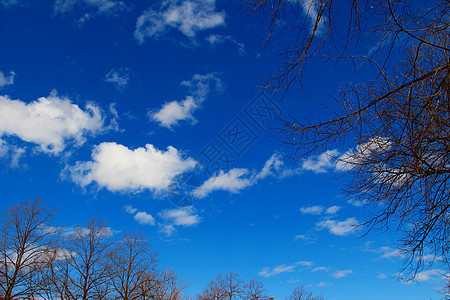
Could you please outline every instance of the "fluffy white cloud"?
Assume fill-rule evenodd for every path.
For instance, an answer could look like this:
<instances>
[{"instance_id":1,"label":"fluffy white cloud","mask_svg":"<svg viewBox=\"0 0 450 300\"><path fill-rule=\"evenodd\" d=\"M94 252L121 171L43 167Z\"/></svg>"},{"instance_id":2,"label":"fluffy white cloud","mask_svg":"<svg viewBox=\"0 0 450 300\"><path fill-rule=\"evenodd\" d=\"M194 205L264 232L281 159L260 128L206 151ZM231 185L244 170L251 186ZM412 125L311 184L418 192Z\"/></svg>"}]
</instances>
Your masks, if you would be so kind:
<instances>
[{"instance_id":1,"label":"fluffy white cloud","mask_svg":"<svg viewBox=\"0 0 450 300\"><path fill-rule=\"evenodd\" d=\"M185 120L189 120L193 123L196 123L196 119L194 118L192 114L198 107L198 105L193 97L189 96L184 100L180 101L173 101L164 103L160 110L150 112L148 115L149 119L158 122L162 126L170 129L174 126L178 125L180 121Z\"/></svg>"},{"instance_id":2,"label":"fluffy white cloud","mask_svg":"<svg viewBox=\"0 0 450 300\"><path fill-rule=\"evenodd\" d=\"M216 27L225 25L225 13L215 11L215 0L170 0L168 1L163 1L161 8L159 10L149 9L139 16L136 23L136 29L134 33L135 38L142 44L146 38L156 38L163 34L170 29L176 29L186 36L190 38L194 37L198 32Z\"/></svg>"},{"instance_id":3,"label":"fluffy white cloud","mask_svg":"<svg viewBox=\"0 0 450 300\"><path fill-rule=\"evenodd\" d=\"M128 86L131 75L131 69L127 68L121 68L117 69L112 69L107 73L105 77L105 81L113 84L120 90L122 90Z\"/></svg>"},{"instance_id":4,"label":"fluffy white cloud","mask_svg":"<svg viewBox=\"0 0 450 300\"><path fill-rule=\"evenodd\" d=\"M151 215L144 211L138 211L134 216L134 218L139 224L144 225L151 225L151 226L155 225L155 221L152 215Z\"/></svg>"},{"instance_id":5,"label":"fluffy white cloud","mask_svg":"<svg viewBox=\"0 0 450 300\"><path fill-rule=\"evenodd\" d=\"M214 175L206 181L199 187L193 191L193 195L199 198L203 198L212 192L217 190L228 191L233 193L237 193L241 190L254 184L255 181L251 178L244 176L248 175L249 171L245 169L234 168L225 173L221 170L218 175Z\"/></svg>"},{"instance_id":6,"label":"fluffy white cloud","mask_svg":"<svg viewBox=\"0 0 450 300\"><path fill-rule=\"evenodd\" d=\"M175 209L170 209L162 211L157 215L168 223L172 225L189 227L196 225L200 222L200 217L196 214L192 208L179 208Z\"/></svg>"},{"instance_id":7,"label":"fluffy white cloud","mask_svg":"<svg viewBox=\"0 0 450 300\"><path fill-rule=\"evenodd\" d=\"M296 266L294 265L282 265L274 267L272 270L269 268L263 268L258 274L263 277L267 277L266 278L275 276L282 273L289 272L293 272Z\"/></svg>"},{"instance_id":8,"label":"fluffy white cloud","mask_svg":"<svg viewBox=\"0 0 450 300\"><path fill-rule=\"evenodd\" d=\"M184 159L178 150L173 147L169 146L165 152L157 149L151 144L133 150L119 144L111 142L112 143L102 143L95 148L92 154L92 161L82 162L78 162L75 166L69 167L69 172L73 180L82 186L85 186L95 182L101 187L104 187L111 191L132 191L137 192L145 189L156 191L166 188L174 177L185 172L193 169L196 165L196 161L191 158Z\"/></svg>"},{"instance_id":9,"label":"fluffy white cloud","mask_svg":"<svg viewBox=\"0 0 450 300\"><path fill-rule=\"evenodd\" d=\"M193 113L199 108L206 99L206 96L213 90L218 91L222 91L223 87L222 81L217 77L215 73L209 73L205 75L195 74L190 80L182 81L181 85L188 87L192 95L186 97L184 100L167 102L158 110L153 110L148 113L147 116L149 120L158 122L162 126L170 129L174 126L178 125L180 121L190 120L192 124L196 123L196 119L193 117Z\"/></svg>"},{"instance_id":10,"label":"fluffy white cloud","mask_svg":"<svg viewBox=\"0 0 450 300\"><path fill-rule=\"evenodd\" d=\"M55 91L48 98L43 97L34 102L28 103L18 100L12 100L5 96L0 96L0 136L16 136L24 141L39 145L40 150L47 153L58 154L66 147L69 141L73 141L78 145L84 143L86 135L93 134L103 130L103 120L99 108L92 104L88 104L84 110L66 98L61 98L57 96Z\"/></svg>"},{"instance_id":11,"label":"fluffy white cloud","mask_svg":"<svg viewBox=\"0 0 450 300\"><path fill-rule=\"evenodd\" d=\"M348 276L348 275L353 273L353 271L351 270L343 270L339 271L335 271L332 276L336 278L342 278Z\"/></svg>"},{"instance_id":12,"label":"fluffy white cloud","mask_svg":"<svg viewBox=\"0 0 450 300\"><path fill-rule=\"evenodd\" d=\"M133 207L129 205L126 205L124 208L127 213L133 215L134 219L140 224L143 225L147 225L154 226L155 224L155 220L152 215L144 211L140 211L136 208Z\"/></svg>"},{"instance_id":13,"label":"fluffy white cloud","mask_svg":"<svg viewBox=\"0 0 450 300\"><path fill-rule=\"evenodd\" d=\"M10 75L4 75L4 73L2 72L0 72L0 88L7 85L12 85L14 82L14 78L15 74L12 70L9 74Z\"/></svg>"},{"instance_id":14,"label":"fluffy white cloud","mask_svg":"<svg viewBox=\"0 0 450 300\"><path fill-rule=\"evenodd\" d=\"M316 225L318 229L328 229L330 233L341 236L350 234L356 231L357 227L356 226L360 223L354 218L347 218L345 221L327 220L319 222Z\"/></svg>"}]
</instances>

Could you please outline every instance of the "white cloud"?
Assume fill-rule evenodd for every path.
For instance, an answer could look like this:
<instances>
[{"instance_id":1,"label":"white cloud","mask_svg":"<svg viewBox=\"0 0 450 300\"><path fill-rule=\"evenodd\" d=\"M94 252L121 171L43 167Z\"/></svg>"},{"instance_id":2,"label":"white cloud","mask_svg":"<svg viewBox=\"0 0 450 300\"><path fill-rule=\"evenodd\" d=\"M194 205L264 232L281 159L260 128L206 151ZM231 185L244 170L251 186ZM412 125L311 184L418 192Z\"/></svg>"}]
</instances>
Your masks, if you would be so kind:
<instances>
[{"instance_id":1,"label":"white cloud","mask_svg":"<svg viewBox=\"0 0 450 300\"><path fill-rule=\"evenodd\" d=\"M312 266L314 263L310 261L299 261L295 264L297 265L308 266Z\"/></svg>"},{"instance_id":2,"label":"white cloud","mask_svg":"<svg viewBox=\"0 0 450 300\"><path fill-rule=\"evenodd\" d=\"M12 70L9 74L10 75L4 75L3 72L0 72L0 88L1 88L7 85L11 85L14 84L14 80L15 74ZM3 5L3 2L2 3Z\"/></svg>"},{"instance_id":3,"label":"white cloud","mask_svg":"<svg viewBox=\"0 0 450 300\"><path fill-rule=\"evenodd\" d=\"M152 215L149 214L144 211L138 211L134 216L134 218L139 224L144 225L151 225L151 226L155 225L155 221Z\"/></svg>"},{"instance_id":4,"label":"white cloud","mask_svg":"<svg viewBox=\"0 0 450 300\"><path fill-rule=\"evenodd\" d=\"M263 268L258 274L263 277L267 277L266 278L275 276L279 274L289 272L293 272L296 266L294 265L282 265L274 267L272 270L269 268Z\"/></svg>"},{"instance_id":5,"label":"white cloud","mask_svg":"<svg viewBox=\"0 0 450 300\"><path fill-rule=\"evenodd\" d=\"M18 100L12 100L5 96L0 96L0 136L16 136L24 141L37 144L40 150L47 153L58 154L66 147L69 141L73 141L77 145L81 145L86 140L86 135L100 132L103 128L103 120L99 107L89 103L84 111L77 105L72 103L69 99L57 97L56 92L52 92L48 98L42 97L35 101L28 103Z\"/></svg>"},{"instance_id":6,"label":"white cloud","mask_svg":"<svg viewBox=\"0 0 450 300\"><path fill-rule=\"evenodd\" d=\"M159 10L149 9L139 16L136 23L136 29L134 33L135 38L142 44L146 38L156 38L162 35L171 29L176 29L189 38L193 38L198 32L225 25L225 13L215 11L215 0L170 0L163 2Z\"/></svg>"},{"instance_id":7,"label":"white cloud","mask_svg":"<svg viewBox=\"0 0 450 300\"><path fill-rule=\"evenodd\" d=\"M340 206L332 206L328 208L325 211L326 214L334 214L338 212L341 208Z\"/></svg>"},{"instance_id":8,"label":"white cloud","mask_svg":"<svg viewBox=\"0 0 450 300\"><path fill-rule=\"evenodd\" d=\"M387 275L383 273L379 273L377 276L377 278L381 279L385 279L387 276Z\"/></svg>"},{"instance_id":9,"label":"white cloud","mask_svg":"<svg viewBox=\"0 0 450 300\"><path fill-rule=\"evenodd\" d=\"M199 198L203 198L212 192L217 190L228 191L233 193L237 193L241 190L254 184L255 181L250 177L244 177L249 174L249 171L246 169L233 168L226 173L221 170L218 175L214 175L206 181L199 187L193 191L193 195Z\"/></svg>"},{"instance_id":10,"label":"white cloud","mask_svg":"<svg viewBox=\"0 0 450 300\"><path fill-rule=\"evenodd\" d=\"M428 281L432 279L441 279L445 277L445 272L442 270L436 269L432 269L430 270L426 270L419 273L414 276L413 280L419 282L423 282Z\"/></svg>"},{"instance_id":11,"label":"white cloud","mask_svg":"<svg viewBox=\"0 0 450 300\"><path fill-rule=\"evenodd\" d=\"M269 176L279 178L283 178L294 175L299 173L299 169L291 169L286 167L282 159L282 155L278 153L274 153L265 163L263 167L260 172L256 174L255 179L259 180L260 179L264 179Z\"/></svg>"},{"instance_id":12,"label":"white cloud","mask_svg":"<svg viewBox=\"0 0 450 300\"><path fill-rule=\"evenodd\" d=\"M281 154L274 153L265 163L262 169L258 172L254 170L251 173L248 169L242 168L234 168L226 172L220 169L219 174L214 175L203 183L200 187L193 191L193 196L200 198L206 197L207 195L216 190L228 191L234 193L238 193L243 189L254 185L258 183L258 181L270 176L277 178L283 178L295 175L301 171L297 168L291 169L285 166L283 161L280 159L282 158Z\"/></svg>"},{"instance_id":13,"label":"white cloud","mask_svg":"<svg viewBox=\"0 0 450 300\"><path fill-rule=\"evenodd\" d=\"M302 6L304 14L310 19L311 25L311 31L315 27L319 13L319 5L321 5L321 2L316 0L305 0L300 2ZM322 33L325 28L325 22L326 18L322 15L319 21L317 31L319 35L322 34Z\"/></svg>"},{"instance_id":14,"label":"white cloud","mask_svg":"<svg viewBox=\"0 0 450 300\"><path fill-rule=\"evenodd\" d=\"M223 87L222 81L217 77L215 73L209 73L205 75L195 74L190 80L182 81L181 85L188 87L192 95L186 97L184 100L167 102L158 110L153 110L148 113L147 116L149 120L158 122L162 126L170 129L174 126L178 125L180 121L190 120L192 124L196 123L196 119L194 118L193 114L202 104L206 100L206 96L213 90L218 91L222 91Z\"/></svg>"},{"instance_id":15,"label":"white cloud","mask_svg":"<svg viewBox=\"0 0 450 300\"><path fill-rule=\"evenodd\" d=\"M176 209L170 209L161 211L158 215L160 217L164 220L172 225L188 227L196 225L200 222L200 217L196 214L192 208L178 208Z\"/></svg>"},{"instance_id":16,"label":"white cloud","mask_svg":"<svg viewBox=\"0 0 450 300\"><path fill-rule=\"evenodd\" d=\"M328 208L326 208L322 206L311 206L307 207L303 207L299 209L302 214L306 214L319 215L323 213L328 214L333 214L337 213L340 209L342 207L336 206L332 206Z\"/></svg>"},{"instance_id":17,"label":"white cloud","mask_svg":"<svg viewBox=\"0 0 450 300\"><path fill-rule=\"evenodd\" d=\"M157 111L153 111L148 114L149 119L158 122L162 126L171 129L173 126L178 125L180 121L185 120L190 120L192 124L196 123L196 119L194 118L192 114L198 107L198 105L193 97L189 96L184 100L180 101L175 101L167 102L163 105L161 109Z\"/></svg>"},{"instance_id":18,"label":"white cloud","mask_svg":"<svg viewBox=\"0 0 450 300\"><path fill-rule=\"evenodd\" d=\"M356 149L351 149L346 152L339 157L336 163L336 170L343 171L348 171L352 169L371 157L382 151L386 151L390 148L391 144L388 138L378 137L373 137L368 142L356 146Z\"/></svg>"},{"instance_id":19,"label":"white cloud","mask_svg":"<svg viewBox=\"0 0 450 300\"><path fill-rule=\"evenodd\" d=\"M333 283L322 282L318 282L320 283L316 284L317 287L328 287L333 286Z\"/></svg>"},{"instance_id":20,"label":"white cloud","mask_svg":"<svg viewBox=\"0 0 450 300\"><path fill-rule=\"evenodd\" d=\"M309 207L304 207L300 208L300 212L303 214L307 214L318 215L322 214L324 210L324 207L320 206L311 206Z\"/></svg>"},{"instance_id":21,"label":"white cloud","mask_svg":"<svg viewBox=\"0 0 450 300\"><path fill-rule=\"evenodd\" d=\"M55 14L66 14L72 12L76 6L81 7L84 14L78 19L78 23L82 24L93 17L99 15L114 15L120 11L124 10L126 6L123 1L113 0L56 0L53 7Z\"/></svg>"},{"instance_id":22,"label":"white cloud","mask_svg":"<svg viewBox=\"0 0 450 300\"><path fill-rule=\"evenodd\" d=\"M300 235L295 235L294 237L294 241L296 241L300 239L308 243L310 243L316 240L317 239L313 236L302 234Z\"/></svg>"},{"instance_id":23,"label":"white cloud","mask_svg":"<svg viewBox=\"0 0 450 300\"><path fill-rule=\"evenodd\" d=\"M78 162L75 166L69 167L69 173L74 181L84 187L92 183L97 183L100 187L104 187L111 191L129 191L138 192L147 189L153 191L159 191L167 187L174 177L185 172L193 169L196 165L196 161L191 158L184 159L177 149L171 146L167 147L166 151L159 150L150 144L133 150L116 143L113 142L109 143L102 143L95 148L92 154L92 161L82 162Z\"/></svg>"},{"instance_id":24,"label":"white cloud","mask_svg":"<svg viewBox=\"0 0 450 300\"><path fill-rule=\"evenodd\" d=\"M318 229L328 229L330 233L341 236L350 234L356 231L357 230L356 226L360 223L354 218L347 218L345 221L327 220L319 222L316 225Z\"/></svg>"},{"instance_id":25,"label":"white cloud","mask_svg":"<svg viewBox=\"0 0 450 300\"><path fill-rule=\"evenodd\" d=\"M380 247L379 252L383 253L382 254L382 258L399 258L403 257L399 249L393 249L390 247L382 246L384 247Z\"/></svg>"},{"instance_id":26,"label":"white cloud","mask_svg":"<svg viewBox=\"0 0 450 300\"><path fill-rule=\"evenodd\" d=\"M115 85L117 89L122 90L126 88L128 86L131 75L131 69L127 68L121 68L117 69L112 69L107 73L105 77L105 81L111 83Z\"/></svg>"},{"instance_id":27,"label":"white cloud","mask_svg":"<svg viewBox=\"0 0 450 300\"><path fill-rule=\"evenodd\" d=\"M317 174L322 173L326 173L329 169L334 169L336 157L340 154L337 150L329 150L324 152L317 156L310 157L304 160L303 159L302 169L312 171Z\"/></svg>"},{"instance_id":28,"label":"white cloud","mask_svg":"<svg viewBox=\"0 0 450 300\"><path fill-rule=\"evenodd\" d=\"M353 206L357 207L361 207L367 204L367 200L361 200L352 198L352 199L347 200L346 202Z\"/></svg>"},{"instance_id":29,"label":"white cloud","mask_svg":"<svg viewBox=\"0 0 450 300\"><path fill-rule=\"evenodd\" d=\"M220 92L223 91L223 83L221 79L217 75L217 73L208 73L204 75L200 74L196 74L189 80L181 81L181 85L189 88L191 93L196 97L203 98L207 96L212 90Z\"/></svg>"},{"instance_id":30,"label":"white cloud","mask_svg":"<svg viewBox=\"0 0 450 300\"><path fill-rule=\"evenodd\" d=\"M335 271L332 276L336 278L342 278L348 276L348 275L353 273L353 271L351 270L343 270L339 271Z\"/></svg>"},{"instance_id":31,"label":"white cloud","mask_svg":"<svg viewBox=\"0 0 450 300\"><path fill-rule=\"evenodd\" d=\"M154 226L155 224L155 220L152 215L144 211L140 211L136 208L133 207L129 205L126 205L124 208L127 213L133 215L134 220L138 222L139 224L143 225L147 225Z\"/></svg>"},{"instance_id":32,"label":"white cloud","mask_svg":"<svg viewBox=\"0 0 450 300\"><path fill-rule=\"evenodd\" d=\"M323 271L328 272L330 269L326 267L317 267L315 268L310 272L312 272Z\"/></svg>"},{"instance_id":33,"label":"white cloud","mask_svg":"<svg viewBox=\"0 0 450 300\"><path fill-rule=\"evenodd\" d=\"M131 206L130 205L126 205L124 208L127 213L131 214L135 214L138 210L138 209Z\"/></svg>"}]
</instances>

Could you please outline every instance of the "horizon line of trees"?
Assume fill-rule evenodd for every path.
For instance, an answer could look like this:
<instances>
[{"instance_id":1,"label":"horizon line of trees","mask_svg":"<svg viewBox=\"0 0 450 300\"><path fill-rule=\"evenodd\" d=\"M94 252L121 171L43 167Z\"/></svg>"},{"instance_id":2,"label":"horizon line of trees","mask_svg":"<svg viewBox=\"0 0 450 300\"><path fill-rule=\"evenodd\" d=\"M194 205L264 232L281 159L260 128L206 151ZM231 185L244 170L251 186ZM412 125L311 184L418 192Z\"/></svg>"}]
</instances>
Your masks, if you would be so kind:
<instances>
[{"instance_id":1,"label":"horizon line of trees","mask_svg":"<svg viewBox=\"0 0 450 300\"><path fill-rule=\"evenodd\" d=\"M74 300L171 300L194 299L185 294L188 286L185 281L178 279L177 273L172 270L162 270L158 268L158 256L151 248L146 236L139 232L125 232L115 236L105 221L93 218L84 226L69 228L53 226L56 211L51 209L38 197L20 203L4 211L0 216L0 300L11 300L19 299ZM252 279L246 283L241 279L239 274L231 272L224 276L220 274L205 287L202 293L196 295L195 300L269 300L274 298L268 296L262 282ZM322 296L314 297L301 286L296 288L288 300L324 300Z\"/></svg>"}]
</instances>

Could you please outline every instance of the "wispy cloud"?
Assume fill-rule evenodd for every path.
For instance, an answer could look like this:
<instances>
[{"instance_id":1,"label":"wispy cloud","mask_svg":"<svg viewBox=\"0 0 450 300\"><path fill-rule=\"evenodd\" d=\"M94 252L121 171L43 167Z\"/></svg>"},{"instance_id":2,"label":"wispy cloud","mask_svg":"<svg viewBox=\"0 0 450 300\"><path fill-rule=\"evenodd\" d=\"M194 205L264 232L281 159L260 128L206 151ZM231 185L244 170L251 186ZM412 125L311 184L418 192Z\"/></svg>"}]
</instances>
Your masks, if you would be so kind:
<instances>
[{"instance_id":1,"label":"wispy cloud","mask_svg":"<svg viewBox=\"0 0 450 300\"><path fill-rule=\"evenodd\" d=\"M193 192L196 197L201 198L205 197L214 191L218 191L218 190L236 193L240 192L241 190L256 184L260 181L268 177L283 178L297 174L301 171L297 168L291 169L284 164L279 153L274 153L264 164L264 165L260 171L255 170L251 171L245 168L234 168L226 172L220 170L219 173L212 176Z\"/></svg>"},{"instance_id":2,"label":"wispy cloud","mask_svg":"<svg viewBox=\"0 0 450 300\"><path fill-rule=\"evenodd\" d=\"M244 44L237 41L236 40L236 39L231 36L226 36L218 34L212 34L205 38L205 39L210 45L214 47L216 46L227 42L232 44L236 46L238 50L238 54L241 56L245 54L245 48Z\"/></svg>"},{"instance_id":3,"label":"wispy cloud","mask_svg":"<svg viewBox=\"0 0 450 300\"><path fill-rule=\"evenodd\" d=\"M70 99L58 97L57 93L54 90L49 97L42 97L35 101L28 103L18 100L12 100L6 96L0 96L0 136L15 136L26 142L37 144L42 152L53 154L58 154L65 149L70 141L76 145L80 145L84 143L87 135L93 135L104 130L103 125L103 119L99 107L89 103L83 111L78 105L72 103Z\"/></svg>"},{"instance_id":4,"label":"wispy cloud","mask_svg":"<svg viewBox=\"0 0 450 300\"><path fill-rule=\"evenodd\" d=\"M177 226L184 226L188 227L197 225L200 221L201 220L199 216L195 213L193 208L184 208L170 209L162 211L158 214L163 220Z\"/></svg>"},{"instance_id":5,"label":"wispy cloud","mask_svg":"<svg viewBox=\"0 0 450 300\"><path fill-rule=\"evenodd\" d=\"M335 214L342 208L338 206L333 206L326 208L322 206L310 206L308 207L304 207L300 208L300 212L303 214L320 215L323 213L328 214Z\"/></svg>"},{"instance_id":6,"label":"wispy cloud","mask_svg":"<svg viewBox=\"0 0 450 300\"><path fill-rule=\"evenodd\" d=\"M118 69L112 69L107 73L105 77L105 81L114 84L117 89L122 91L123 90L128 86L131 76L131 69L127 68L120 68Z\"/></svg>"},{"instance_id":7,"label":"wispy cloud","mask_svg":"<svg viewBox=\"0 0 450 300\"><path fill-rule=\"evenodd\" d=\"M277 266L270 268L266 267L261 270L258 274L259 275L267 278L275 276L281 274L281 273L292 272L296 270L298 266L309 267L310 267L315 264L314 263L310 261L299 261L295 263L288 265L285 264Z\"/></svg>"},{"instance_id":8,"label":"wispy cloud","mask_svg":"<svg viewBox=\"0 0 450 300\"><path fill-rule=\"evenodd\" d=\"M315 224L318 229L328 229L330 233L341 236L348 235L353 233L357 231L357 227L356 226L360 223L354 218L347 218L345 221L327 220L321 221Z\"/></svg>"},{"instance_id":9,"label":"wispy cloud","mask_svg":"<svg viewBox=\"0 0 450 300\"><path fill-rule=\"evenodd\" d=\"M204 75L198 74L194 75L191 80L182 81L181 85L188 87L191 94L181 101L172 101L164 103L160 109L152 110L148 112L147 116L150 121L154 121L159 123L159 125L170 129L179 124L180 121L189 121L194 125L197 121L193 115L193 114L203 103L208 95L212 91L222 91L223 87L223 83L217 75L216 73L209 73Z\"/></svg>"},{"instance_id":10,"label":"wispy cloud","mask_svg":"<svg viewBox=\"0 0 450 300\"><path fill-rule=\"evenodd\" d=\"M56 14L68 14L74 11L74 8L77 6L81 8L83 15L78 19L78 23L81 25L93 17L100 15L107 15L112 16L117 14L117 13L126 9L126 6L124 2L116 0L56 0L53 6L54 12Z\"/></svg>"},{"instance_id":11,"label":"wispy cloud","mask_svg":"<svg viewBox=\"0 0 450 300\"><path fill-rule=\"evenodd\" d=\"M4 87L5 86L14 84L14 80L15 74L12 70L9 74L10 75L6 75L2 72L0 72L0 88Z\"/></svg>"},{"instance_id":12,"label":"wispy cloud","mask_svg":"<svg viewBox=\"0 0 450 300\"><path fill-rule=\"evenodd\" d=\"M175 0L163 1L158 11L152 8L144 12L137 20L134 35L137 40L142 43L148 38L157 38L162 36L168 31L172 29L179 31L184 35L189 38L195 37L197 33L206 30L225 25L225 12L216 12L215 0L187 0L181 1Z\"/></svg>"},{"instance_id":13,"label":"wispy cloud","mask_svg":"<svg viewBox=\"0 0 450 300\"><path fill-rule=\"evenodd\" d=\"M300 1L304 13L310 20L311 26L310 24L311 30L316 26L316 24L317 20L319 16L320 1L314 0L302 0L304 1ZM326 18L322 15L321 17L320 15L320 19L318 22L317 32L318 34L322 34L325 29L325 24Z\"/></svg>"},{"instance_id":14,"label":"wispy cloud","mask_svg":"<svg viewBox=\"0 0 450 300\"><path fill-rule=\"evenodd\" d=\"M160 231L168 237L172 236L175 231L177 226L186 227L190 227L195 226L201 222L201 218L196 212L194 208L190 207L185 207L183 208L169 209L159 212L158 215L162 220L162 222L158 224L160 228Z\"/></svg>"},{"instance_id":15,"label":"wispy cloud","mask_svg":"<svg viewBox=\"0 0 450 300\"><path fill-rule=\"evenodd\" d=\"M241 190L254 184L253 179L245 176L250 172L246 169L240 169L234 168L227 172L220 171L219 174L213 176L206 181L198 188L194 190L193 195L198 198L203 198L212 192L217 190L228 191L233 193L237 193Z\"/></svg>"},{"instance_id":16,"label":"wispy cloud","mask_svg":"<svg viewBox=\"0 0 450 300\"><path fill-rule=\"evenodd\" d=\"M196 161L191 158L184 158L178 150L173 147L169 146L166 151L156 149L153 145L148 144L144 147L134 149L130 149L125 146L112 142L108 143L102 143L95 148L92 154L92 161L78 162L73 166L68 167L69 174L75 182L84 187L92 183L96 183L99 187L103 187L111 191L136 192L144 190L159 191L166 188L174 177L185 172L193 169L197 165Z\"/></svg>"},{"instance_id":17,"label":"wispy cloud","mask_svg":"<svg viewBox=\"0 0 450 300\"><path fill-rule=\"evenodd\" d=\"M322 214L324 210L324 207L320 206L311 206L309 207L304 207L300 208L300 212L303 214L307 214L318 215Z\"/></svg>"},{"instance_id":18,"label":"wispy cloud","mask_svg":"<svg viewBox=\"0 0 450 300\"><path fill-rule=\"evenodd\" d=\"M329 150L324 152L319 155L310 157L304 160L303 159L302 169L312 171L317 174L321 173L325 173L332 169L334 169L336 163L336 159L340 153L336 150Z\"/></svg>"},{"instance_id":19,"label":"wispy cloud","mask_svg":"<svg viewBox=\"0 0 450 300\"><path fill-rule=\"evenodd\" d=\"M351 270L339 270L341 271L336 271L331 275L336 278L341 278L346 277L354 272Z\"/></svg>"},{"instance_id":20,"label":"wispy cloud","mask_svg":"<svg viewBox=\"0 0 450 300\"><path fill-rule=\"evenodd\" d=\"M281 273L292 272L295 270L296 266L297 265L279 265L281 266L277 266L271 269L269 268L264 268L257 274L259 275L267 278L275 276L281 274Z\"/></svg>"}]
</instances>

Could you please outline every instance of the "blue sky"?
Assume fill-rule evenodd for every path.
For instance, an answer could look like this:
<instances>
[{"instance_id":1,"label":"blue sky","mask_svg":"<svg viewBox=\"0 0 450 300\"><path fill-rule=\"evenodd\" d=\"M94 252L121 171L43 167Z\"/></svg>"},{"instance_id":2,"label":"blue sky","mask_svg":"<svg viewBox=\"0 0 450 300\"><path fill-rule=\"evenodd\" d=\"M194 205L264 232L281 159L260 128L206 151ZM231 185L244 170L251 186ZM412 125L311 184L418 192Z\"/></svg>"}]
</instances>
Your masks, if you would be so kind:
<instances>
[{"instance_id":1,"label":"blue sky","mask_svg":"<svg viewBox=\"0 0 450 300\"><path fill-rule=\"evenodd\" d=\"M153 249L159 253L162 267L172 268L191 285L187 291L193 296L219 273L238 272L246 280L253 278L263 281L269 293L277 299L285 299L298 284L329 299L440 299L438 292L444 283L438 266L420 274L414 282L402 282L397 275L401 270L403 260L395 246L396 234L391 232L372 232L364 238L353 226L365 218L361 204L343 196L342 188L348 179L340 175L345 166L337 164L330 157L341 157L357 145L350 143L315 156L293 162L285 157L293 151L280 142L281 137L268 128L278 126L276 115L315 119L325 116L317 103L330 104L340 85L370 78L370 70L355 77L350 66L328 64L318 59L312 59L306 71L302 89L291 89L282 103L280 96L262 94L255 87L277 70L280 60L277 54L294 40L290 34L283 33L267 47L260 47L267 34L262 16L249 16L239 1L203 0L133 1L105 0L0 0L0 172L1 208L5 209L22 200L39 196L51 206L58 209L57 221L60 225L71 226L85 223L94 216L105 219L114 231L141 230L149 236ZM370 51L372 44L361 44L355 51Z\"/></svg>"}]
</instances>

